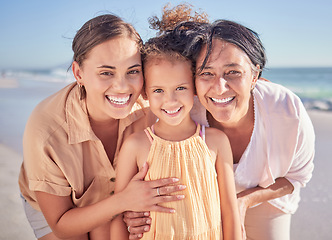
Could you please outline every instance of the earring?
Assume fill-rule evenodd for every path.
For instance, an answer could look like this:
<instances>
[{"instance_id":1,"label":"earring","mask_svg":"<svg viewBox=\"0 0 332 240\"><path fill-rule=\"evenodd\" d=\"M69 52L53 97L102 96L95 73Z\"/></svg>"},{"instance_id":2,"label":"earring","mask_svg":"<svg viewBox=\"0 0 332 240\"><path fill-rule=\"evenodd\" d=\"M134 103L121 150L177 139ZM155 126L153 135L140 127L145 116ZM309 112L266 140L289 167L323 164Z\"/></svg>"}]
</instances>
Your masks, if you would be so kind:
<instances>
[{"instance_id":1,"label":"earring","mask_svg":"<svg viewBox=\"0 0 332 240\"><path fill-rule=\"evenodd\" d=\"M84 85L81 84L77 82L77 84L79 88L80 100L82 100L86 97L86 93Z\"/></svg>"},{"instance_id":2,"label":"earring","mask_svg":"<svg viewBox=\"0 0 332 240\"><path fill-rule=\"evenodd\" d=\"M256 85L254 82L251 86L251 91L253 91Z\"/></svg>"}]
</instances>

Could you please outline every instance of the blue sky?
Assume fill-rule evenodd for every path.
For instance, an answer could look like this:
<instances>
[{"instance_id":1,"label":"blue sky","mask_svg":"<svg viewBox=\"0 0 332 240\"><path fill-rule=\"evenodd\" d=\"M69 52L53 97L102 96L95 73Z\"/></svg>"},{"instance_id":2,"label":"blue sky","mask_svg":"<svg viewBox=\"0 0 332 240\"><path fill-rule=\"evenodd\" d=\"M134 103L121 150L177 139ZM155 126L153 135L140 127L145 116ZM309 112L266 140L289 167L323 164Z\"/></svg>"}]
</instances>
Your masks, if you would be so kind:
<instances>
[{"instance_id":1,"label":"blue sky","mask_svg":"<svg viewBox=\"0 0 332 240\"><path fill-rule=\"evenodd\" d=\"M35 69L50 68L69 63L72 57L71 42L77 30L89 19L104 13L111 12L121 17L126 21L133 24L144 40L155 35L155 31L149 29L147 19L154 14L160 16L162 8L168 1L174 6L185 1L171 0L167 1L161 0L138 0L134 1L126 0L58 0L54 1L40 0L14 0L8 1L0 0L0 69L13 68ZM202 9L208 14L211 21L218 19L226 19L236 21L258 32L266 49L268 58L268 67L310 67L325 66L332 67L332 0L280 0L276 1L262 0L192 0L187 2L193 4L196 9Z\"/></svg>"}]
</instances>

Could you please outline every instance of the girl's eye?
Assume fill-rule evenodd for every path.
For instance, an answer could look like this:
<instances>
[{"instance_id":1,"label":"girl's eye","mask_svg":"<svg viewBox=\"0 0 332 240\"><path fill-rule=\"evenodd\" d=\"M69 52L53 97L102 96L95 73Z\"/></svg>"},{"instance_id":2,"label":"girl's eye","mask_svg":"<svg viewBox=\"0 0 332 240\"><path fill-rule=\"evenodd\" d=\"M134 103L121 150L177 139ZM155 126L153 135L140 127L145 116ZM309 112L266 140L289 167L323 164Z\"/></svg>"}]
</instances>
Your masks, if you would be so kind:
<instances>
[{"instance_id":1,"label":"girl's eye","mask_svg":"<svg viewBox=\"0 0 332 240\"><path fill-rule=\"evenodd\" d=\"M181 86L183 87L177 87L176 90L185 90L187 88L185 87Z\"/></svg>"},{"instance_id":2,"label":"girl's eye","mask_svg":"<svg viewBox=\"0 0 332 240\"><path fill-rule=\"evenodd\" d=\"M162 93L164 91L161 89L156 89L152 92L157 93Z\"/></svg>"}]
</instances>

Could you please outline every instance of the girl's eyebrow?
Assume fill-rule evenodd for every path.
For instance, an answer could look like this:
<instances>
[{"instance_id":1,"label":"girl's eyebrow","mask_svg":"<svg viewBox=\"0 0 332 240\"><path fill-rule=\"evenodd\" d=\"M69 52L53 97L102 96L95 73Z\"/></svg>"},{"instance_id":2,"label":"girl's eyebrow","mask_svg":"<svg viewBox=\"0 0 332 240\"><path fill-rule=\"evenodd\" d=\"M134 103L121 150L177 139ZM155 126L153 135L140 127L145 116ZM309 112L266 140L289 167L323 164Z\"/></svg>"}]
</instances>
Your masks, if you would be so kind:
<instances>
[{"instance_id":1,"label":"girl's eyebrow","mask_svg":"<svg viewBox=\"0 0 332 240\"><path fill-rule=\"evenodd\" d=\"M114 66L106 65L102 65L97 68L106 68L113 69L113 70L117 68ZM134 65L129 67L128 69L131 69L137 67L141 67L141 64L136 64Z\"/></svg>"}]
</instances>

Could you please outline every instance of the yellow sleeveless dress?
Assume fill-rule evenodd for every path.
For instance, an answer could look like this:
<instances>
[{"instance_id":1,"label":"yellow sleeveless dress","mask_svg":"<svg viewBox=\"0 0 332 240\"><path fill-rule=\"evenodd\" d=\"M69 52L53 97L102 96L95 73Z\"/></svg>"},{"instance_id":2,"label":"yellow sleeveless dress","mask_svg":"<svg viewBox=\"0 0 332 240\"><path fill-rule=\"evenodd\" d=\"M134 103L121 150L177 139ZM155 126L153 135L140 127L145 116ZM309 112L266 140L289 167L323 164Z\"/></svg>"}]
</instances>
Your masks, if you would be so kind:
<instances>
[{"instance_id":1,"label":"yellow sleeveless dress","mask_svg":"<svg viewBox=\"0 0 332 240\"><path fill-rule=\"evenodd\" d=\"M150 231L144 234L142 239L175 240L214 240L221 239L221 217L219 192L215 167L215 159L213 159L207 146L200 135L200 125L197 125L196 133L188 139L178 142L168 141L160 138L153 133L151 128L147 128L146 132L152 143L147 161L149 165L149 169L147 174L145 180L152 180L170 177L176 177L180 179L180 183L188 187L183 191L185 199L179 201L161 204L163 206L176 209L176 213L169 213L151 212L152 223Z\"/></svg>"}]
</instances>

